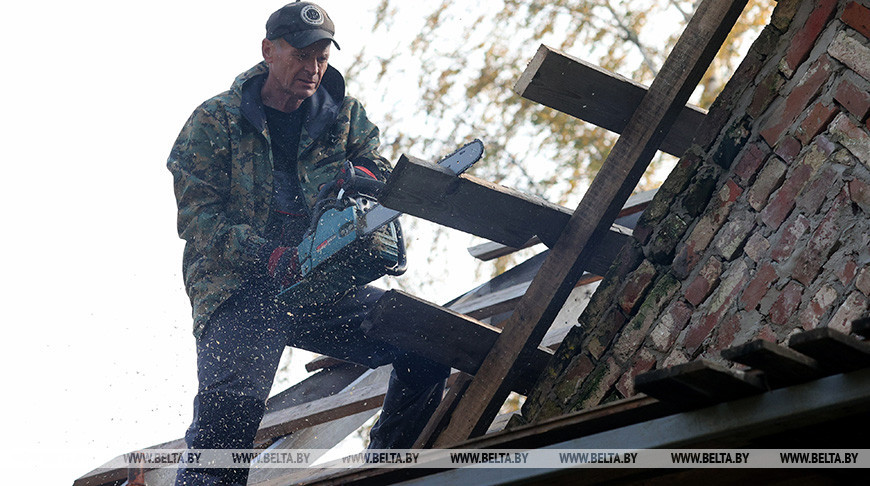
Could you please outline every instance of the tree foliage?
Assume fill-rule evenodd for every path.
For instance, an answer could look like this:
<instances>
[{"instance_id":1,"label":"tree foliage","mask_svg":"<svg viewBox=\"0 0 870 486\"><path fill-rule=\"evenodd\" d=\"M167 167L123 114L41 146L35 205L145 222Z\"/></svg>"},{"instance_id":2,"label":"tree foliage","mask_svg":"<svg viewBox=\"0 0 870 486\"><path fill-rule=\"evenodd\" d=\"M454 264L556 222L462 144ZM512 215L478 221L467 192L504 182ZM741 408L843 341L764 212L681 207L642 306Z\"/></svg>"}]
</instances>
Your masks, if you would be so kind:
<instances>
[{"instance_id":1,"label":"tree foliage","mask_svg":"<svg viewBox=\"0 0 870 486\"><path fill-rule=\"evenodd\" d=\"M481 138L487 147L484 159L473 168L474 175L572 207L578 203L589 181L598 171L617 137L612 133L519 97L512 89L540 44L545 44L647 85L651 82L694 11L696 2L685 0L494 0L479 2L452 0L428 3L379 0L373 34L385 39L402 39L389 51L370 57L361 52L349 77L363 84L366 92L376 93L384 110L379 114L387 156L395 160L401 152L434 159L470 139ZM693 101L703 107L709 106L770 14L772 1L752 0L700 84ZM660 184L663 175L655 170L666 163L662 155L642 182L642 189ZM395 100L394 92L415 93ZM503 261L495 269L500 270L507 263Z\"/></svg>"}]
</instances>

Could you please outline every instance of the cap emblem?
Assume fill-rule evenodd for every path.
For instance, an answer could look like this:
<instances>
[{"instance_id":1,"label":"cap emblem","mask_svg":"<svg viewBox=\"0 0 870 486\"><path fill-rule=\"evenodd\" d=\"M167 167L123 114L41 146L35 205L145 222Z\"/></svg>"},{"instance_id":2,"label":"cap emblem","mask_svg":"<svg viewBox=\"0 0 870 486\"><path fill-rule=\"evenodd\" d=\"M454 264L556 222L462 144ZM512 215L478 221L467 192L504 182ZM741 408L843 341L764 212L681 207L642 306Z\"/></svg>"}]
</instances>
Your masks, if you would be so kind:
<instances>
[{"instance_id":1,"label":"cap emblem","mask_svg":"<svg viewBox=\"0 0 870 486\"><path fill-rule=\"evenodd\" d=\"M307 5L301 10L300 15L301 19L306 23L313 26L318 26L324 24L324 17L320 10L316 6L312 5Z\"/></svg>"}]
</instances>

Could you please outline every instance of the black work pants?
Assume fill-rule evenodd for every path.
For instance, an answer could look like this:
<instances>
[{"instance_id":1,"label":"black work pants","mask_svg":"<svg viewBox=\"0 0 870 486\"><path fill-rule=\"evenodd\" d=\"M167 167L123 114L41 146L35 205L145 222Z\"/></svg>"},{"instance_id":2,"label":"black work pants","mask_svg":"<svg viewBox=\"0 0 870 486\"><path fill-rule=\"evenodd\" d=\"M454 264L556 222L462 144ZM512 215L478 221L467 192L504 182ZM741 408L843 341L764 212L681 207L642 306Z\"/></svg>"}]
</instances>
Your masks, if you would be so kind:
<instances>
[{"instance_id":1,"label":"black work pants","mask_svg":"<svg viewBox=\"0 0 870 486\"><path fill-rule=\"evenodd\" d=\"M368 286L355 290L337 302L303 307L293 307L277 302L271 285L254 283L239 292L220 307L211 318L203 334L196 342L199 386L194 402L194 419L185 437L190 449L251 449L284 346L292 346L350 361L374 368L392 362L393 369L381 416L371 432L371 448L383 449L410 448L440 401L449 368L367 337L358 326L383 293L380 289ZM190 469L180 468L175 485L245 485L249 469Z\"/></svg>"}]
</instances>

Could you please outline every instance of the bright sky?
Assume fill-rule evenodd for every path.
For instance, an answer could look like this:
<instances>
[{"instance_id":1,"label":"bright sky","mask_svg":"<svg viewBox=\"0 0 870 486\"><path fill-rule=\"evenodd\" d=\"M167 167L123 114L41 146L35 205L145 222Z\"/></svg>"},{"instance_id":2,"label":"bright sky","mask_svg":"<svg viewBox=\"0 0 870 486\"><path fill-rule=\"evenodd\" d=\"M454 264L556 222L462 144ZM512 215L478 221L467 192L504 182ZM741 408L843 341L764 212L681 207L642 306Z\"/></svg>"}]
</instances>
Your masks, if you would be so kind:
<instances>
[{"instance_id":1,"label":"bright sky","mask_svg":"<svg viewBox=\"0 0 870 486\"><path fill-rule=\"evenodd\" d=\"M5 403L2 416L4 484L70 484L78 477L121 453L180 437L190 421L196 382L189 304L179 275L183 242L176 237L174 198L165 159L181 126L198 103L228 88L234 77L258 61L266 18L285 1L177 1L127 2L88 0L81 2L15 2L7 6L0 22L0 47L6 71L1 81L5 97L1 133L3 150L2 207L4 234L2 265L5 351L0 355ZM376 1L320 0L335 22L342 51L333 51L331 62L343 72L359 48L377 52L369 33Z\"/></svg>"}]
</instances>

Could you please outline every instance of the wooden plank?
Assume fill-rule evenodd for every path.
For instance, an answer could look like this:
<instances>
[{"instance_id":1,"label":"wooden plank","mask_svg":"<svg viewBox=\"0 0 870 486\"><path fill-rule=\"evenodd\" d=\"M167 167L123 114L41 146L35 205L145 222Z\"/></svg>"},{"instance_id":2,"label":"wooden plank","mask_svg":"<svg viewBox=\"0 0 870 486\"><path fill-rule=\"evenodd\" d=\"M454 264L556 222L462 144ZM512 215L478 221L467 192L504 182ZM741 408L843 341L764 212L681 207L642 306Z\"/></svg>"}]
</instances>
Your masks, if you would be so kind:
<instances>
[{"instance_id":1,"label":"wooden plank","mask_svg":"<svg viewBox=\"0 0 870 486\"><path fill-rule=\"evenodd\" d=\"M729 369L717 364L702 359L669 368L656 370L640 374L635 379L635 390L669 403L687 408L694 408L742 398L765 391L763 381L756 375Z\"/></svg>"},{"instance_id":2,"label":"wooden plank","mask_svg":"<svg viewBox=\"0 0 870 486\"><path fill-rule=\"evenodd\" d=\"M451 310L426 301L398 290L390 290L382 297L361 326L366 334L400 348L469 374L476 373L488 351L496 341L501 330ZM513 390L526 395L550 360L553 352L545 348L537 348L522 365L512 385Z\"/></svg>"},{"instance_id":3,"label":"wooden plank","mask_svg":"<svg viewBox=\"0 0 870 486\"><path fill-rule=\"evenodd\" d=\"M381 406L387 389L387 382L383 382L348 390L336 395L323 398L285 409L274 412L265 416L262 421L255 440L260 441L267 437L277 437L286 435L292 432L368 410L374 409Z\"/></svg>"},{"instance_id":4,"label":"wooden plank","mask_svg":"<svg viewBox=\"0 0 870 486\"><path fill-rule=\"evenodd\" d=\"M632 217L642 212L649 204L657 191L656 189L632 195L626 203L614 224L633 230L636 222ZM520 248L509 247L502 244L490 241L485 243L468 248L469 254L474 257L483 261L487 261L516 252L518 250L531 247L542 242L539 238L533 237Z\"/></svg>"},{"instance_id":5,"label":"wooden plank","mask_svg":"<svg viewBox=\"0 0 870 486\"><path fill-rule=\"evenodd\" d=\"M789 347L817 360L826 371L839 373L853 371L870 366L870 343L861 341L854 337L830 328L825 327L810 330L792 336L789 340Z\"/></svg>"},{"instance_id":6,"label":"wooden plank","mask_svg":"<svg viewBox=\"0 0 870 486\"><path fill-rule=\"evenodd\" d=\"M721 352L722 358L763 371L768 384L772 388L778 388L810 381L821 377L825 375L817 361L792 349L763 340L756 340L746 344L726 349Z\"/></svg>"},{"instance_id":7,"label":"wooden plank","mask_svg":"<svg viewBox=\"0 0 870 486\"><path fill-rule=\"evenodd\" d=\"M454 444L485 431L509 393L503 382L519 357L537 346L591 259L591 249L599 247L614 220L641 178L666 133L680 112L744 7L747 0L704 0L700 5L614 147L528 290L507 322L504 329L453 414L449 425L436 442L437 448Z\"/></svg>"},{"instance_id":8,"label":"wooden plank","mask_svg":"<svg viewBox=\"0 0 870 486\"><path fill-rule=\"evenodd\" d=\"M523 97L617 133L623 133L631 116L648 91L645 86L542 44L516 85L514 91ZM680 157L689 146L695 133L706 115L706 111L694 105L684 105L660 146L661 151Z\"/></svg>"},{"instance_id":9,"label":"wooden plank","mask_svg":"<svg viewBox=\"0 0 870 486\"><path fill-rule=\"evenodd\" d=\"M458 176L443 167L402 154L379 198L382 204L393 209L504 244L513 247L520 247L536 236L549 246L553 245L572 214L570 210L542 199L465 174ZM592 253L590 272L602 275L609 267L619 250L630 238L631 230L614 224L612 230L604 235L600 247Z\"/></svg>"}]
</instances>

